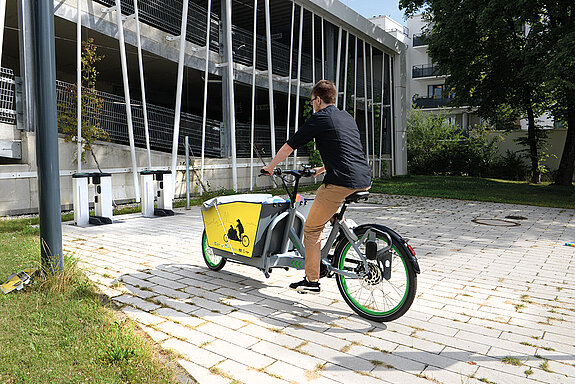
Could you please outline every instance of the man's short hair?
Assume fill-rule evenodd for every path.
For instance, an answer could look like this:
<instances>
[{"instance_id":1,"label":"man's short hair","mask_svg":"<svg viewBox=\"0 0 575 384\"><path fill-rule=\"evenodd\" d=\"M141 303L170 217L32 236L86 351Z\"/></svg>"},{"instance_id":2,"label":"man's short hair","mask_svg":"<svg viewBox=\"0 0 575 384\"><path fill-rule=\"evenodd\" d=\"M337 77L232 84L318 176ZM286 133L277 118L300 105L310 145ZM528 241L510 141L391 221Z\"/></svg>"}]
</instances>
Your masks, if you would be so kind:
<instances>
[{"instance_id":1,"label":"man's short hair","mask_svg":"<svg viewBox=\"0 0 575 384\"><path fill-rule=\"evenodd\" d=\"M313 98L317 96L321 98L326 104L335 104L336 101L337 91L334 83L330 81L326 80L321 80L316 83L312 89L311 94Z\"/></svg>"}]
</instances>

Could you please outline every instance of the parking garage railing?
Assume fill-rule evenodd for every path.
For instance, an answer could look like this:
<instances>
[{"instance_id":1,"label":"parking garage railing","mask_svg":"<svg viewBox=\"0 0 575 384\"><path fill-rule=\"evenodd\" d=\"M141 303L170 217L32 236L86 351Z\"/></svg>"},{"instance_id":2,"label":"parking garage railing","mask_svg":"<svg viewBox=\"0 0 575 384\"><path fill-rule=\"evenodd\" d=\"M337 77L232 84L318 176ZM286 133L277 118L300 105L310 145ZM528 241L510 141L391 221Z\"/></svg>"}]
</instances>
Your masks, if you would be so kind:
<instances>
[{"instance_id":1,"label":"parking garage railing","mask_svg":"<svg viewBox=\"0 0 575 384\"><path fill-rule=\"evenodd\" d=\"M100 108L89 106L84 108L85 114L84 118L91 124L96 124L107 132L111 142L125 145L129 145L128 129L124 97L104 92L98 91L96 95L102 102ZM174 110L160 106L147 104L150 144L151 149L170 153L172 149L172 144L174 124ZM192 149L196 156L200 155L202 143L202 117L187 113L181 113L179 153L185 153L184 137L189 136ZM58 113L75 113L76 107L75 85L57 80L57 97ZM220 121L208 119L206 123L206 132L205 155L209 157L221 157L220 130ZM142 148L146 148L142 102L137 100L131 100L135 145Z\"/></svg>"},{"instance_id":2,"label":"parking garage railing","mask_svg":"<svg viewBox=\"0 0 575 384\"><path fill-rule=\"evenodd\" d=\"M17 113L15 109L15 77L12 69L2 67L0 70L0 122L8 124L16 124L16 117Z\"/></svg>"}]
</instances>

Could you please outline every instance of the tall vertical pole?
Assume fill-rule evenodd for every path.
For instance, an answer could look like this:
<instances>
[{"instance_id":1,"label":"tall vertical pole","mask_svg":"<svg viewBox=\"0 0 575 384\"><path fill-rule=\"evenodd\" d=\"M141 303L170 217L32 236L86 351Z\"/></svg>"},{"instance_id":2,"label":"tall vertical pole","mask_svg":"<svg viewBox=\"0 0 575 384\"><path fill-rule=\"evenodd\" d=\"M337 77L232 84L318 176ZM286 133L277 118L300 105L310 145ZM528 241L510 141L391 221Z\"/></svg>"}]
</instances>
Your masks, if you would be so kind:
<instances>
[{"instance_id":1,"label":"tall vertical pole","mask_svg":"<svg viewBox=\"0 0 575 384\"><path fill-rule=\"evenodd\" d=\"M389 101L390 99L390 112L391 118L390 129L388 134L390 138L391 142L391 176L394 176L396 174L395 165L396 148L395 143L395 112L394 108L395 104L394 92L393 75L393 59L391 55L388 55L389 59L389 64L388 68L390 81L389 84L390 90L389 95L390 93Z\"/></svg>"},{"instance_id":2,"label":"tall vertical pole","mask_svg":"<svg viewBox=\"0 0 575 384\"><path fill-rule=\"evenodd\" d=\"M354 62L354 81L353 102L353 116L356 121L357 121L357 71L358 64L357 66L358 56L357 48L358 42L358 37L356 36L355 35L354 44L355 57Z\"/></svg>"},{"instance_id":3,"label":"tall vertical pole","mask_svg":"<svg viewBox=\"0 0 575 384\"><path fill-rule=\"evenodd\" d=\"M298 39L299 37L298 48L298 60L296 88L296 101L295 112L294 133L298 131L299 115L300 97L301 75L302 44L303 32L303 20L304 10L303 6L300 6L300 11L299 32ZM294 168L297 168L297 150L294 150Z\"/></svg>"},{"instance_id":4,"label":"tall vertical pole","mask_svg":"<svg viewBox=\"0 0 575 384\"><path fill-rule=\"evenodd\" d=\"M372 151L373 163L374 161L373 167L375 164L375 156L376 158L375 149L375 124L374 91L374 81L373 58L373 47L370 43L370 72L371 94L371 112L372 147ZM366 103L366 109L367 107L367 101ZM366 97L367 99L367 94Z\"/></svg>"},{"instance_id":5,"label":"tall vertical pole","mask_svg":"<svg viewBox=\"0 0 575 384\"><path fill-rule=\"evenodd\" d=\"M336 88L336 106L339 106L339 91L340 79L341 61L341 57L342 35L342 28L340 25L339 29L338 36L337 61L336 68L336 82L335 80Z\"/></svg>"},{"instance_id":6,"label":"tall vertical pole","mask_svg":"<svg viewBox=\"0 0 575 384\"><path fill-rule=\"evenodd\" d=\"M315 69L316 71L315 62L315 14L312 10L311 15L311 29L312 35L311 33L312 51L312 83L315 84L316 82L316 76Z\"/></svg>"},{"instance_id":7,"label":"tall vertical pole","mask_svg":"<svg viewBox=\"0 0 575 384\"><path fill-rule=\"evenodd\" d=\"M186 168L186 209L190 210L190 187L189 156L189 136L185 136L185 154L186 160L185 158Z\"/></svg>"},{"instance_id":8,"label":"tall vertical pole","mask_svg":"<svg viewBox=\"0 0 575 384\"><path fill-rule=\"evenodd\" d=\"M321 17L321 46L322 66L322 79L325 79L325 42L324 23L324 19L325 18Z\"/></svg>"},{"instance_id":9,"label":"tall vertical pole","mask_svg":"<svg viewBox=\"0 0 575 384\"><path fill-rule=\"evenodd\" d=\"M183 4L180 35L179 40L179 53L177 77L176 100L174 120L174 127L172 149L172 160L171 165L172 179L172 183L174 190L176 185L176 175L179 140L179 135L181 115L181 109L183 81L184 65L186 41L189 0L184 0Z\"/></svg>"},{"instance_id":10,"label":"tall vertical pole","mask_svg":"<svg viewBox=\"0 0 575 384\"><path fill-rule=\"evenodd\" d=\"M383 142L384 120L384 100L385 68L385 54L386 53L382 52L381 67L382 65L381 72L381 92L380 123L380 128L379 163L379 176L381 179L382 173L382 164L383 146Z\"/></svg>"},{"instance_id":11,"label":"tall vertical pole","mask_svg":"<svg viewBox=\"0 0 575 384\"><path fill-rule=\"evenodd\" d=\"M273 83L272 60L271 37L271 28L270 11L269 0L264 0L265 8L266 30L266 39L267 61L268 86L269 104L270 124L271 144L271 148L272 156L276 153L275 132L275 122L273 90Z\"/></svg>"},{"instance_id":12,"label":"tall vertical pole","mask_svg":"<svg viewBox=\"0 0 575 384\"><path fill-rule=\"evenodd\" d=\"M288 81L288 85L287 108L286 133L286 142L289 138L290 125L290 121L291 109L290 111L291 103L291 85L292 75L293 53L293 43L294 35L293 31L294 27L295 9L295 2L292 0L292 13L291 18L290 41L289 66ZM286 158L286 165L288 164L288 160Z\"/></svg>"},{"instance_id":13,"label":"tall vertical pole","mask_svg":"<svg viewBox=\"0 0 575 384\"><path fill-rule=\"evenodd\" d=\"M363 66L364 98L364 113L365 135L366 148L365 148L368 161L370 163L370 154L369 131L368 108L368 99L367 76L367 66L366 45L365 40L363 40Z\"/></svg>"},{"instance_id":14,"label":"tall vertical pole","mask_svg":"<svg viewBox=\"0 0 575 384\"><path fill-rule=\"evenodd\" d=\"M144 73L143 60L141 38L141 34L139 17L138 0L134 0L134 10L136 26L137 50L138 54L138 58L140 81L141 94L143 111L143 116L145 136L147 153L148 161L148 168L152 168L151 161L151 154L149 132L147 106L145 85L144 78Z\"/></svg>"},{"instance_id":15,"label":"tall vertical pole","mask_svg":"<svg viewBox=\"0 0 575 384\"><path fill-rule=\"evenodd\" d=\"M255 104L256 80L257 38L257 11L258 1L254 0L253 28L253 34L252 69L252 92L251 115L251 125L250 138L251 142L250 149L250 191L252 191L254 183L253 176L254 159L255 133Z\"/></svg>"},{"instance_id":16,"label":"tall vertical pole","mask_svg":"<svg viewBox=\"0 0 575 384\"><path fill-rule=\"evenodd\" d=\"M3 50L4 26L5 24L6 0L0 0L0 66L1 66Z\"/></svg>"},{"instance_id":17,"label":"tall vertical pole","mask_svg":"<svg viewBox=\"0 0 575 384\"><path fill-rule=\"evenodd\" d=\"M347 106L347 86L348 70L348 66L349 44L349 31L346 31L346 47L345 54L344 77L344 81L343 102L343 110L346 110Z\"/></svg>"},{"instance_id":18,"label":"tall vertical pole","mask_svg":"<svg viewBox=\"0 0 575 384\"><path fill-rule=\"evenodd\" d=\"M25 131L31 132L35 130L36 125L35 107L35 101L37 100L36 91L34 62L33 49L20 49L20 75L23 79L24 87L23 93L24 111L24 127ZM33 0L21 0L17 2L18 8L19 44L20 47L31 47L35 46L33 28L34 30L32 17L33 13Z\"/></svg>"},{"instance_id":19,"label":"tall vertical pole","mask_svg":"<svg viewBox=\"0 0 575 384\"><path fill-rule=\"evenodd\" d=\"M121 62L124 92L128 130L131 156L133 181L135 190L136 200L138 203L140 200L140 192L138 176L137 165L135 150L135 143L133 131L133 121L132 117L130 92L128 78L127 61L125 47L123 23L123 19L121 11L121 4L120 0L116 0L116 15L117 19Z\"/></svg>"},{"instance_id":20,"label":"tall vertical pole","mask_svg":"<svg viewBox=\"0 0 575 384\"><path fill-rule=\"evenodd\" d=\"M56 94L55 40L54 29L54 1L34 0L31 5L35 43L32 47L35 64L34 76L37 86L36 96L37 114L36 137L36 152L38 171L38 194L39 198L41 253L42 268L46 272L62 271L63 267L60 191Z\"/></svg>"},{"instance_id":21,"label":"tall vertical pole","mask_svg":"<svg viewBox=\"0 0 575 384\"><path fill-rule=\"evenodd\" d=\"M238 190L237 177L236 141L235 122L235 109L234 86L233 61L232 38L232 0L225 0L225 47L227 59L227 64L225 68L227 73L228 96L229 100L228 100L230 132L232 155L232 183L234 192Z\"/></svg>"},{"instance_id":22,"label":"tall vertical pole","mask_svg":"<svg viewBox=\"0 0 575 384\"><path fill-rule=\"evenodd\" d=\"M80 173L82 169L82 33L81 35L82 28L81 24L82 4L82 0L77 0L77 172ZM4 0L1 1L5 3Z\"/></svg>"},{"instance_id":23,"label":"tall vertical pole","mask_svg":"<svg viewBox=\"0 0 575 384\"><path fill-rule=\"evenodd\" d=\"M209 75L208 68L209 70L210 42L211 20L211 0L208 0L207 9L206 37L206 41L204 49L205 54L204 79L203 105L202 124L202 139L201 156L200 187L200 194L203 194L204 191L203 186L204 172L205 166L205 151L206 131L207 109L208 87L209 79Z\"/></svg>"}]
</instances>

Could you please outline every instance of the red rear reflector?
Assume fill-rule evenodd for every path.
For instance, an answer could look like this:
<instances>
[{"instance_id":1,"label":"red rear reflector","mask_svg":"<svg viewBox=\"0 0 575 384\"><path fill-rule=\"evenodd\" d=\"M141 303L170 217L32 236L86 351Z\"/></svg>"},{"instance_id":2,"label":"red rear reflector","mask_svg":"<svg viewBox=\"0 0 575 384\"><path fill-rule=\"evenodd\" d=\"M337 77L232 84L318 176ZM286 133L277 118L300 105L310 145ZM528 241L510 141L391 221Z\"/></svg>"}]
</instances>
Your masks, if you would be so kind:
<instances>
[{"instance_id":1,"label":"red rear reflector","mask_svg":"<svg viewBox=\"0 0 575 384\"><path fill-rule=\"evenodd\" d=\"M414 257L415 255L416 257L416 254L414 250L411 245L407 244L408 249L410 250Z\"/></svg>"}]
</instances>

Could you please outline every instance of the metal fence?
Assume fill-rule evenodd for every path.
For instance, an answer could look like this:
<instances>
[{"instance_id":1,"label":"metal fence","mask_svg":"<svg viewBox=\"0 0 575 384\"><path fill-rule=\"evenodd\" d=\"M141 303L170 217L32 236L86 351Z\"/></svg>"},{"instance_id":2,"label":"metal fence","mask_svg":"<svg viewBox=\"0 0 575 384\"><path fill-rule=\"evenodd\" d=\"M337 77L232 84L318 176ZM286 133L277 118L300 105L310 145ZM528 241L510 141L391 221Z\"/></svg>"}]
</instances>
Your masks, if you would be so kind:
<instances>
[{"instance_id":1,"label":"metal fence","mask_svg":"<svg viewBox=\"0 0 575 384\"><path fill-rule=\"evenodd\" d=\"M12 70L7 68L0 68L0 122L8 124L16 124L15 96L15 85L14 74Z\"/></svg>"},{"instance_id":2,"label":"metal fence","mask_svg":"<svg viewBox=\"0 0 575 384\"><path fill-rule=\"evenodd\" d=\"M272 157L276 154L271 153L271 142L270 127L267 125L254 125L254 143L255 149L261 157ZM251 124L236 123L236 133L237 155L240 158L250 158L251 138ZM280 148L286 141L286 126L275 126L276 150ZM304 147L300 147L298 150L298 155L303 156L309 155L309 151ZM293 135L293 126L290 130L290 134ZM253 157L257 158L257 154L255 152Z\"/></svg>"},{"instance_id":3,"label":"metal fence","mask_svg":"<svg viewBox=\"0 0 575 384\"><path fill-rule=\"evenodd\" d=\"M181 30L182 11L183 5L181 0L139 0L138 4L140 21L166 32L176 36L180 34ZM191 1L189 5L187 31L186 35L187 40L201 46L205 46L206 28L206 18L207 10ZM215 14L211 12L210 50L218 52L219 48L219 17ZM121 0L122 14L128 15L133 14L134 10L133 0ZM115 6L115 0L95 0L99 3L111 7Z\"/></svg>"},{"instance_id":4,"label":"metal fence","mask_svg":"<svg viewBox=\"0 0 575 384\"><path fill-rule=\"evenodd\" d=\"M120 144L129 145L125 100L122 96L97 91L97 96L101 101L101 107L88 106L84 108L86 115L82 117L91 124L97 124L108 133L111 142ZM147 104L150 143L152 149L171 153L174 123L174 110L154 105ZM179 152L183 154L185 149L184 142L184 137L189 136L192 149L196 156L201 153L202 139L202 117L183 112L181 116L180 129ZM76 106L75 85L57 80L57 96L58 114L66 113L75 117ZM209 157L221 157L220 130L220 121L208 119L206 125L206 132L205 155ZM135 146L146 148L142 102L132 99L132 110Z\"/></svg>"}]
</instances>

